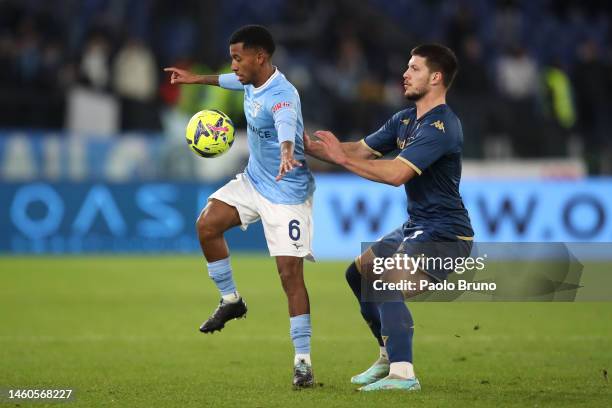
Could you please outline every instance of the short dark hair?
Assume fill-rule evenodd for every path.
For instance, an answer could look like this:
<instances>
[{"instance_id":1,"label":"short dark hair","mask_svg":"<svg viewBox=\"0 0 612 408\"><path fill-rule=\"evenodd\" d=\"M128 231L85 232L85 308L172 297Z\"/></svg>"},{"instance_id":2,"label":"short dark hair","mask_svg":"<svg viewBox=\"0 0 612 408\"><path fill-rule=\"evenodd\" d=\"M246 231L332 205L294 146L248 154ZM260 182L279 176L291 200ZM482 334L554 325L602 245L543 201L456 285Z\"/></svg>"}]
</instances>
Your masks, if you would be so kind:
<instances>
[{"instance_id":1,"label":"short dark hair","mask_svg":"<svg viewBox=\"0 0 612 408\"><path fill-rule=\"evenodd\" d=\"M438 44L423 44L411 49L411 56L419 56L426 59L426 64L430 71L435 72L441 72L442 74L444 84L447 89L451 87L458 70L458 61L454 52L448 47Z\"/></svg>"},{"instance_id":2,"label":"short dark hair","mask_svg":"<svg viewBox=\"0 0 612 408\"><path fill-rule=\"evenodd\" d=\"M243 48L261 48L267 52L271 57L275 50L275 44L271 33L264 27L260 25L247 25L235 31L230 38L229 44L243 43Z\"/></svg>"}]
</instances>

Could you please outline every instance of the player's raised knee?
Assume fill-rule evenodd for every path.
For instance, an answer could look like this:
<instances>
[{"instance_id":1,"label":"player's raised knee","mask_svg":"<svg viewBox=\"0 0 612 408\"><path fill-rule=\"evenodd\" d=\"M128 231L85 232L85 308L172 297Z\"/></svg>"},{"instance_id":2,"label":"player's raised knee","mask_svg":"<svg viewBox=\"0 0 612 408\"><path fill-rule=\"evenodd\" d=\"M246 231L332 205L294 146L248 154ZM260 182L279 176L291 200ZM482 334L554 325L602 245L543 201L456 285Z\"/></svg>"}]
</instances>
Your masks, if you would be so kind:
<instances>
[{"instance_id":1,"label":"player's raised knee","mask_svg":"<svg viewBox=\"0 0 612 408\"><path fill-rule=\"evenodd\" d=\"M215 226L212 217L209 216L205 209L199 216L196 222L196 227L198 236L201 240L205 240L213 238L219 235L219 232Z\"/></svg>"}]
</instances>

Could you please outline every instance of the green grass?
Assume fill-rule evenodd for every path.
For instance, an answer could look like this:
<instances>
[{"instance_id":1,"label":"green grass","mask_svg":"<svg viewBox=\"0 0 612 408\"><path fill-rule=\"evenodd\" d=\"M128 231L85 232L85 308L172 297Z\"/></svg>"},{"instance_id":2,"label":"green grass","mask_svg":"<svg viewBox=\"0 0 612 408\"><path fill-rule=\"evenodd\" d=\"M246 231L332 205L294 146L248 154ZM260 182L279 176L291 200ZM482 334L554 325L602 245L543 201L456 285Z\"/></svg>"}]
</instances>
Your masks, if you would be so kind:
<instances>
[{"instance_id":1,"label":"green grass","mask_svg":"<svg viewBox=\"0 0 612 408\"><path fill-rule=\"evenodd\" d=\"M311 298L313 322L313 359L316 378L322 385L313 390L295 391L291 390L292 358L286 302L271 258L234 256L233 263L238 286L249 306L248 319L229 323L223 333L205 336L196 329L215 307L219 296L206 275L201 257L148 257L0 258L0 388L74 388L75 399L65 406L193 407L382 406L580 406L609 406L612 396L611 385L603 378L602 369L612 370L612 303L419 303L411 306L416 323L415 366L424 390L419 393L390 392L361 394L346 380L367 367L377 355L377 347L359 314L357 305L343 279L344 263L309 263L306 274Z\"/></svg>"}]
</instances>

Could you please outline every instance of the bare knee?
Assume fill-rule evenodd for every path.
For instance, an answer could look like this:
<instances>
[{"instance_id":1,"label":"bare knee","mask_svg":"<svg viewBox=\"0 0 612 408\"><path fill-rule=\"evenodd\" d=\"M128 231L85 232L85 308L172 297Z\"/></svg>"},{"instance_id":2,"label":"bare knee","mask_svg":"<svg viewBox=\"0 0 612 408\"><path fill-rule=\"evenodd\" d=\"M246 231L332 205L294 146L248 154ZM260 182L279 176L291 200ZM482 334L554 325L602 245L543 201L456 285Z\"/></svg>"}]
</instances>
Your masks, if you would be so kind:
<instances>
[{"instance_id":1,"label":"bare knee","mask_svg":"<svg viewBox=\"0 0 612 408\"><path fill-rule=\"evenodd\" d=\"M199 239L204 241L212 239L219 236L222 232L216 227L214 222L208 214L206 208L199 216L196 222L196 227Z\"/></svg>"},{"instance_id":2,"label":"bare knee","mask_svg":"<svg viewBox=\"0 0 612 408\"><path fill-rule=\"evenodd\" d=\"M283 287L288 288L286 287L291 287L294 280L295 282L296 278L296 274L291 269L287 268L284 268L279 270L279 276L283 285Z\"/></svg>"},{"instance_id":3,"label":"bare knee","mask_svg":"<svg viewBox=\"0 0 612 408\"><path fill-rule=\"evenodd\" d=\"M241 222L238 212L235 207L231 206L226 203L217 200L213 198L207 204L199 216L196 222L196 227L199 239L201 241L213 239L221 237L225 231L235 226L239 226Z\"/></svg>"},{"instance_id":4,"label":"bare knee","mask_svg":"<svg viewBox=\"0 0 612 408\"><path fill-rule=\"evenodd\" d=\"M280 278L284 289L287 294L291 293L304 287L303 272L303 262L302 258L284 257L285 259L277 259L277 265Z\"/></svg>"}]
</instances>

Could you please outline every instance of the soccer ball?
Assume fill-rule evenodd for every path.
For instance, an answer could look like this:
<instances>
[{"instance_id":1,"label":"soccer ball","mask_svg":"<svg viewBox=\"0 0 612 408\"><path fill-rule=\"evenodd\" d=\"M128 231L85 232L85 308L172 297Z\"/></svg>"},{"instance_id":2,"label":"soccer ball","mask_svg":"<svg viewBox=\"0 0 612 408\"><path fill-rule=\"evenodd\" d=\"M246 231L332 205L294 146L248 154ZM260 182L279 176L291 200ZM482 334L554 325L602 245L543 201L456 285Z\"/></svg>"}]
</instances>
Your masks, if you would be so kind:
<instances>
[{"instance_id":1,"label":"soccer ball","mask_svg":"<svg viewBox=\"0 0 612 408\"><path fill-rule=\"evenodd\" d=\"M230 118L223 112L216 110L203 110L192 116L187 125L186 130L186 140L188 145L193 152L199 156L207 158L217 157L228 151L234 142L234 126Z\"/></svg>"}]
</instances>

